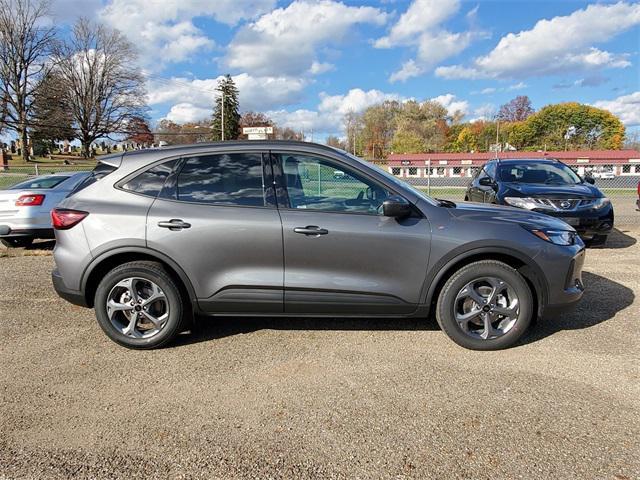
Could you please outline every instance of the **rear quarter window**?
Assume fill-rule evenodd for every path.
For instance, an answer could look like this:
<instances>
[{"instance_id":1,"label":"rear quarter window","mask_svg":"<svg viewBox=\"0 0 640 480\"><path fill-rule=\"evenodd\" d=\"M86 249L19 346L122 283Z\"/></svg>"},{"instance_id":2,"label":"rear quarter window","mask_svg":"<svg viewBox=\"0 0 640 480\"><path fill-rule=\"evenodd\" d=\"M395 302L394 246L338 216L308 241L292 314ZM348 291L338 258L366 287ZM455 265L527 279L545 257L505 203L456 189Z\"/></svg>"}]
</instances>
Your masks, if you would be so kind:
<instances>
[{"instance_id":1,"label":"rear quarter window","mask_svg":"<svg viewBox=\"0 0 640 480\"><path fill-rule=\"evenodd\" d=\"M69 196L73 195L105 177L117 169L117 167L101 163L94 168L91 174L78 184Z\"/></svg>"},{"instance_id":2,"label":"rear quarter window","mask_svg":"<svg viewBox=\"0 0 640 480\"><path fill-rule=\"evenodd\" d=\"M178 160L174 159L155 166L145 171L126 181L120 188L143 195L155 197L159 195L167 179L177 164Z\"/></svg>"}]
</instances>

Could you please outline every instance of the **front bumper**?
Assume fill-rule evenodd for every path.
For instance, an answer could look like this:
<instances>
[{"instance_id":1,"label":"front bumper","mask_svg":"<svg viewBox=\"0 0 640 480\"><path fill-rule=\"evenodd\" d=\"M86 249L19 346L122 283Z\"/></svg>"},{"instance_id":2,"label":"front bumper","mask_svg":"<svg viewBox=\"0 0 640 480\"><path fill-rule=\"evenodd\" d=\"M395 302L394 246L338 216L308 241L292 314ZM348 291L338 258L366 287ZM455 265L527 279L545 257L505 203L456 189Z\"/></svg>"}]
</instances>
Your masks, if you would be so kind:
<instances>
[{"instance_id":1,"label":"front bumper","mask_svg":"<svg viewBox=\"0 0 640 480\"><path fill-rule=\"evenodd\" d=\"M556 276L554 290L549 299L549 303L544 306L539 313L541 318L553 318L560 314L572 310L581 299L585 290L582 278L582 270L585 258L585 250L583 247L572 259L564 273L564 283L560 289L558 284L560 279ZM561 274L564 272L557 272Z\"/></svg>"},{"instance_id":2,"label":"front bumper","mask_svg":"<svg viewBox=\"0 0 640 480\"><path fill-rule=\"evenodd\" d=\"M82 292L68 289L65 285L61 276L57 269L54 269L51 274L53 286L56 292L60 297L73 304L84 307L88 307L84 294Z\"/></svg>"},{"instance_id":3,"label":"front bumper","mask_svg":"<svg viewBox=\"0 0 640 480\"><path fill-rule=\"evenodd\" d=\"M567 212L541 212L564 221L573 227L582 239L591 239L597 235L607 235L612 231L614 224L614 214L613 207L609 206L601 211L587 210L578 210Z\"/></svg>"}]
</instances>

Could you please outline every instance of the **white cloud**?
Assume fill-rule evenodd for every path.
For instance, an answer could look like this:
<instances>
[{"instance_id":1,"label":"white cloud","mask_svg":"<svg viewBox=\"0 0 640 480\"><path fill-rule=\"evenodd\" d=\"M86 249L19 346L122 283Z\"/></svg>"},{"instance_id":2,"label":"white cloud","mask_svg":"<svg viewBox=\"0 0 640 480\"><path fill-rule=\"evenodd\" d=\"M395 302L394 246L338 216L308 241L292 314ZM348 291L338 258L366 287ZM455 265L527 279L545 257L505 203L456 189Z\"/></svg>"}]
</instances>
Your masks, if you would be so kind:
<instances>
[{"instance_id":1,"label":"white cloud","mask_svg":"<svg viewBox=\"0 0 640 480\"><path fill-rule=\"evenodd\" d=\"M402 81L418 76L433 68L442 61L459 53L468 47L472 40L478 36L479 32L466 32L454 33L441 28L441 24L456 14L460 7L460 0L414 0L405 13L402 14L397 22L390 30L388 35L380 38L373 43L376 48L389 48L401 46L413 47L417 50L416 57L403 63L400 69L392 74L389 79L391 82ZM472 9L471 17L476 16Z\"/></svg>"},{"instance_id":2,"label":"white cloud","mask_svg":"<svg viewBox=\"0 0 640 480\"><path fill-rule=\"evenodd\" d=\"M445 107L449 115L452 115L459 112L465 115L467 115L469 111L469 103L465 100L458 99L454 94L449 93L432 98L431 100L439 103Z\"/></svg>"},{"instance_id":3,"label":"white cloud","mask_svg":"<svg viewBox=\"0 0 640 480\"><path fill-rule=\"evenodd\" d=\"M484 78L509 77L513 78L548 75L579 70L590 70L606 68L623 68L630 65L625 54L615 54L595 48L592 44L606 41L628 29L640 24L640 3L631 4L621 2L614 4L594 4L568 15L538 21L532 29L504 36L489 54L476 58L470 67L456 65L436 68L436 76L453 79L465 78L469 79Z\"/></svg>"},{"instance_id":4,"label":"white cloud","mask_svg":"<svg viewBox=\"0 0 640 480\"><path fill-rule=\"evenodd\" d=\"M141 64L149 68L158 69L167 63L188 60L196 53L213 47L215 43L192 22L195 17L207 17L226 24L233 25L243 19L253 18L273 8L277 0L110 0L98 15L105 23L123 32L140 51Z\"/></svg>"},{"instance_id":5,"label":"white cloud","mask_svg":"<svg viewBox=\"0 0 640 480\"><path fill-rule=\"evenodd\" d=\"M344 115L350 112L358 113L373 105L389 100L402 101L406 99L394 93L386 93L374 89L366 91L358 88L349 90L345 95L329 95L325 93L320 93L320 101L316 110L302 109L293 111L277 110L266 112L269 116L275 120L278 125L292 128L298 131L302 130L334 134L341 131Z\"/></svg>"},{"instance_id":6,"label":"white cloud","mask_svg":"<svg viewBox=\"0 0 640 480\"><path fill-rule=\"evenodd\" d=\"M626 126L636 126L640 125L640 91L636 91L636 92L626 95L618 97L613 100L604 100L595 102L594 106L607 110L619 117Z\"/></svg>"},{"instance_id":7,"label":"white cloud","mask_svg":"<svg viewBox=\"0 0 640 480\"><path fill-rule=\"evenodd\" d=\"M353 7L331 0L312 1L308 0L297 0L286 7L277 9L265 14L255 21L241 28L229 45L225 62L230 68L242 70L254 75L264 76L271 75L300 75L315 69L318 74L318 66L322 65L317 58L318 49L328 44L339 42L344 39L352 28L358 24L373 24L380 25L386 22L386 14L376 7Z\"/></svg>"},{"instance_id":8,"label":"white cloud","mask_svg":"<svg viewBox=\"0 0 640 480\"><path fill-rule=\"evenodd\" d=\"M196 106L188 102L182 102L172 106L165 118L176 123L181 123L194 122L205 119L212 116L212 107L204 108Z\"/></svg>"},{"instance_id":9,"label":"white cloud","mask_svg":"<svg viewBox=\"0 0 640 480\"><path fill-rule=\"evenodd\" d=\"M244 73L232 77L239 91L240 110L265 110L275 106L290 105L300 100L307 81L299 78L277 77L253 77ZM197 112L208 109L208 115L210 115L217 95L216 89L220 77L208 79L192 79L175 77L169 79L153 78L148 83L148 104L153 105L169 103L188 104L195 108L191 111Z\"/></svg>"}]
</instances>

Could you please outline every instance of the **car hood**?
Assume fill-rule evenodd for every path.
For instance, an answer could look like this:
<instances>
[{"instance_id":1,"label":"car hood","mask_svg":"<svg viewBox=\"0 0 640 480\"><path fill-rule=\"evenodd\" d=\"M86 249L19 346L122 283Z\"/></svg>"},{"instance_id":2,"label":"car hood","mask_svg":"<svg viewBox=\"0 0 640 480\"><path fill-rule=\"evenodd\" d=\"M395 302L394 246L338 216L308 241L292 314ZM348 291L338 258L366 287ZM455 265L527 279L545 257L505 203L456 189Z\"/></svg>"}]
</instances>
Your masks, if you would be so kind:
<instances>
[{"instance_id":1,"label":"car hood","mask_svg":"<svg viewBox=\"0 0 640 480\"><path fill-rule=\"evenodd\" d=\"M569 231L573 231L575 229L560 219L539 213L512 207L479 203L463 202L465 203L457 203L456 207L450 209L451 215L462 220L466 220L499 223L516 223L531 229L555 229Z\"/></svg>"},{"instance_id":2,"label":"car hood","mask_svg":"<svg viewBox=\"0 0 640 480\"><path fill-rule=\"evenodd\" d=\"M536 184L517 183L502 183L500 191L500 196L532 197L555 198L587 199L598 198L603 196L600 190L596 187L587 183L572 185Z\"/></svg>"}]
</instances>

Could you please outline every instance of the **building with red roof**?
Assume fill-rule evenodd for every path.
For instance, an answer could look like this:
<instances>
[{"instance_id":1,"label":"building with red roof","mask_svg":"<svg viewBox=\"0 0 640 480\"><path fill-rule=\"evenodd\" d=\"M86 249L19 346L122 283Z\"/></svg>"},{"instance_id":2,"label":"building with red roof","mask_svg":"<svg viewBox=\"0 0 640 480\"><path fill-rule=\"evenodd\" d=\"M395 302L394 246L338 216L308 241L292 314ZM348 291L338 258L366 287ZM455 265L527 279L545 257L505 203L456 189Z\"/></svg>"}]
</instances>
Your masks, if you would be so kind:
<instances>
[{"instance_id":1,"label":"building with red roof","mask_svg":"<svg viewBox=\"0 0 640 480\"><path fill-rule=\"evenodd\" d=\"M493 158L510 159L557 159L575 168L578 173L582 175L588 173L594 176L640 176L640 152L635 150L593 150L591 151L553 151L541 152L510 151L500 152L444 153L391 154L386 163L386 169L395 176L406 178L421 178L429 176L427 170L431 167L431 177L471 177L477 169Z\"/></svg>"}]
</instances>

